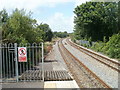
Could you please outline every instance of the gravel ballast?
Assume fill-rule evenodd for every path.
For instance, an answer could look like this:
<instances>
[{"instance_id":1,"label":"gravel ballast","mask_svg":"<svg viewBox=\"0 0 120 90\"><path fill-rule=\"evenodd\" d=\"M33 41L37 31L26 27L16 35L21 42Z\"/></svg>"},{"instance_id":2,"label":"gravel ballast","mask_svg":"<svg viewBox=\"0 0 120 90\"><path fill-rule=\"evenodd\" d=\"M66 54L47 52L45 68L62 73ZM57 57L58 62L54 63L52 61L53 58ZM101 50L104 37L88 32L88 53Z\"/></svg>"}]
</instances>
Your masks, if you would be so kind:
<instances>
[{"instance_id":1,"label":"gravel ballast","mask_svg":"<svg viewBox=\"0 0 120 90\"><path fill-rule=\"evenodd\" d=\"M83 63L91 70L104 81L110 86L113 88L118 88L118 72L101 63L97 61L91 57L81 52L73 47L67 43L65 39L63 41L65 47L77 58ZM65 44L66 43L68 44Z\"/></svg>"}]
</instances>

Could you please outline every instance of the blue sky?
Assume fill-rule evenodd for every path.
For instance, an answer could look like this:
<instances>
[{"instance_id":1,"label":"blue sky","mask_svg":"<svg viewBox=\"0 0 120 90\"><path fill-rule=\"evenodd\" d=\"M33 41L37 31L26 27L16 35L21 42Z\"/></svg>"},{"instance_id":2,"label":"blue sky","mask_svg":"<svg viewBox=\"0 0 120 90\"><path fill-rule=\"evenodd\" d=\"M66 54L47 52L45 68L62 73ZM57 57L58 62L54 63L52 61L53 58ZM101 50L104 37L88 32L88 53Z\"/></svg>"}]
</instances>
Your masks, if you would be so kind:
<instances>
[{"instance_id":1,"label":"blue sky","mask_svg":"<svg viewBox=\"0 0 120 90\"><path fill-rule=\"evenodd\" d=\"M43 19L47 19L45 18L50 17L54 15L54 13L58 12L62 13L66 16L72 16L73 14L73 12L74 2L70 2L66 3L61 3L53 7L45 8L47 7L39 7L38 10L40 10L41 13L37 13L38 14L34 16L37 18L38 18L38 17ZM41 12L41 11L42 11L43 12Z\"/></svg>"},{"instance_id":2,"label":"blue sky","mask_svg":"<svg viewBox=\"0 0 120 90\"><path fill-rule=\"evenodd\" d=\"M74 14L73 11L76 6L86 2L87 1L91 1L89 0L0 0L0 9L1 11L4 7L9 13L12 13L10 12L16 8L21 9L25 8L24 9L28 10L26 11L31 11L33 12L32 17L38 21L38 23L45 23L49 24L51 29L53 30L51 31L62 31L73 32L73 28L74 26L73 22L74 18Z\"/></svg>"}]
</instances>

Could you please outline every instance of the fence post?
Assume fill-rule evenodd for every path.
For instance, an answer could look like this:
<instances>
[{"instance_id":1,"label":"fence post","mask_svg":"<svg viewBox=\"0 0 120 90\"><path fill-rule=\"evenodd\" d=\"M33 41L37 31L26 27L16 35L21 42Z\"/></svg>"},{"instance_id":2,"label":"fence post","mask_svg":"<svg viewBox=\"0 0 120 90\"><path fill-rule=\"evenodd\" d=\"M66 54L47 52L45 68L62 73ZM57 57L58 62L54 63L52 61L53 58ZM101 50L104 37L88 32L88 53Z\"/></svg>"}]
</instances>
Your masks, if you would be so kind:
<instances>
[{"instance_id":1,"label":"fence post","mask_svg":"<svg viewBox=\"0 0 120 90\"><path fill-rule=\"evenodd\" d=\"M18 83L18 65L17 52L17 43L13 44L15 45L15 60L16 64L15 62L16 66L15 64L16 68L16 80Z\"/></svg>"},{"instance_id":2,"label":"fence post","mask_svg":"<svg viewBox=\"0 0 120 90\"><path fill-rule=\"evenodd\" d=\"M44 50L43 41L42 43L42 77L44 83Z\"/></svg>"}]
</instances>

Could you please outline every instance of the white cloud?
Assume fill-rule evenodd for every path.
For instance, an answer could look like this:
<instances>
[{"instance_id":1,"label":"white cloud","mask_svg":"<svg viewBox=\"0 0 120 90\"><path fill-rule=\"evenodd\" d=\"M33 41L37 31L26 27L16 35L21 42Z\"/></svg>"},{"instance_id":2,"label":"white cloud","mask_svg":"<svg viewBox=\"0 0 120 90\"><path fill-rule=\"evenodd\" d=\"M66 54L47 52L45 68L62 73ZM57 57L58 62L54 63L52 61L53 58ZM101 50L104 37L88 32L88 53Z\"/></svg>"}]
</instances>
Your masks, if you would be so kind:
<instances>
[{"instance_id":1,"label":"white cloud","mask_svg":"<svg viewBox=\"0 0 120 90\"><path fill-rule=\"evenodd\" d=\"M23 8L30 10L32 9L32 10L40 6L44 6L49 7L54 6L54 4L66 2L70 1L68 0L0 0L0 10L3 8L9 9L20 8L20 9ZM69 0L71 1L73 0Z\"/></svg>"},{"instance_id":2,"label":"white cloud","mask_svg":"<svg viewBox=\"0 0 120 90\"><path fill-rule=\"evenodd\" d=\"M5 8L8 10L9 9L20 8L18 9L24 8L30 10L32 9L33 10L39 6L40 4L40 6L44 4L44 2L40 2L39 0L0 0L0 5L1 3L0 8L0 9Z\"/></svg>"},{"instance_id":3,"label":"white cloud","mask_svg":"<svg viewBox=\"0 0 120 90\"><path fill-rule=\"evenodd\" d=\"M91 1L89 0L0 0L0 9L1 11L4 7L10 14L11 10L12 10L16 8L22 9L23 8L29 11L31 11L35 14L34 15L38 13L42 14L40 13L43 12L37 9L40 7L44 7L48 8L50 7L54 7L58 4L62 3L73 2L75 3L75 8L78 4L79 5L86 2L87 1ZM52 29L52 30L56 31L60 31L64 30L62 31L68 30L66 31L71 32L73 29L73 25L74 27L73 22L73 16L69 17L68 17L62 13L60 13L56 11L56 13L51 17L47 17L49 18L45 20L47 21L42 21L48 23Z\"/></svg>"},{"instance_id":4,"label":"white cloud","mask_svg":"<svg viewBox=\"0 0 120 90\"><path fill-rule=\"evenodd\" d=\"M54 31L65 31L72 32L73 26L73 16L69 17L65 17L63 13L58 12L57 11L54 15L46 20L46 21L44 22L49 24L51 29Z\"/></svg>"},{"instance_id":5,"label":"white cloud","mask_svg":"<svg viewBox=\"0 0 120 90\"><path fill-rule=\"evenodd\" d=\"M9 9L20 8L20 9L23 8L30 10L33 10L41 6L49 7L53 7L59 3L74 2L76 3L76 5L80 4L87 1L91 1L89 0L0 0L0 10L3 8Z\"/></svg>"},{"instance_id":6,"label":"white cloud","mask_svg":"<svg viewBox=\"0 0 120 90\"><path fill-rule=\"evenodd\" d=\"M80 4L84 3L88 1L92 1L90 0L75 0L75 7L78 5L82 5Z\"/></svg>"}]
</instances>

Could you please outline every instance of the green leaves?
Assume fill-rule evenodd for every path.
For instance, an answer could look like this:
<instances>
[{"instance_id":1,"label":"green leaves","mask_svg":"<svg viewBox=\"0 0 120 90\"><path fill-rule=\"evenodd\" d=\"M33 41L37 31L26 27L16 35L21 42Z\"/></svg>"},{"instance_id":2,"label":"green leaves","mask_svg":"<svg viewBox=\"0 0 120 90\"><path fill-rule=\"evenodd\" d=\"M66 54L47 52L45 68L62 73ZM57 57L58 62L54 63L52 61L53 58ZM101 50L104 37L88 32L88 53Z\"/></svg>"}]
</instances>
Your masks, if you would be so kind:
<instances>
[{"instance_id":1,"label":"green leaves","mask_svg":"<svg viewBox=\"0 0 120 90\"><path fill-rule=\"evenodd\" d=\"M4 8L1 12L0 10L0 25L3 23L7 22L8 16L8 14Z\"/></svg>"},{"instance_id":2,"label":"green leaves","mask_svg":"<svg viewBox=\"0 0 120 90\"><path fill-rule=\"evenodd\" d=\"M41 22L41 24L37 26L39 32L41 32L41 34L43 41L51 41L53 36L53 34L48 24L42 24Z\"/></svg>"},{"instance_id":3,"label":"green leaves","mask_svg":"<svg viewBox=\"0 0 120 90\"><path fill-rule=\"evenodd\" d=\"M118 4L114 2L88 2L86 3L76 7L74 11L75 15L74 22L75 26L74 27L74 35L75 39L85 39L89 40L90 37L92 39L89 41L97 41L97 43L93 46L91 48L96 50L97 51L102 52L108 55L113 58L120 58L120 34L116 34L119 33L120 33L120 1ZM112 38L109 38L110 37Z\"/></svg>"},{"instance_id":4,"label":"green leaves","mask_svg":"<svg viewBox=\"0 0 120 90\"><path fill-rule=\"evenodd\" d=\"M93 46L91 48L96 50L97 51L102 52L107 55L111 57L111 58L115 58L120 59L120 34L116 34L111 37L110 38L108 42L99 42L97 43Z\"/></svg>"},{"instance_id":5,"label":"green leaves","mask_svg":"<svg viewBox=\"0 0 120 90\"><path fill-rule=\"evenodd\" d=\"M3 38L3 42L10 43L8 42L16 43L14 42L19 43L34 43L34 42L38 43L42 41L51 41L51 40L53 36L52 32L48 24L42 24L38 25L36 20L31 18L31 12L27 13L26 12L23 8L22 10L15 9L11 15L9 16L8 16L5 15L8 15L6 11L4 10L0 12L0 20L3 19L3 21L1 21L2 25ZM5 16L7 16L6 17L2 17Z\"/></svg>"},{"instance_id":6,"label":"green leaves","mask_svg":"<svg viewBox=\"0 0 120 90\"><path fill-rule=\"evenodd\" d=\"M24 40L25 41L27 41L31 43L34 41L30 41L34 39L30 38L32 37L28 35L32 35L29 33L34 33L33 23L34 25L33 21L34 20L30 18L29 14L26 14L25 10L23 9L21 10L15 9L15 12L14 10L10 17L8 21L8 29L7 27L8 31L11 30L9 33L11 33L12 36L16 36L16 38L15 42L18 42L19 43L23 41Z\"/></svg>"},{"instance_id":7,"label":"green leaves","mask_svg":"<svg viewBox=\"0 0 120 90\"><path fill-rule=\"evenodd\" d=\"M117 3L111 2L112 3L108 2L88 2L86 3L76 7L74 11L75 15L76 15L74 19L74 24L75 22L74 30L75 28L74 32L76 36L74 37L79 37L79 39L85 38L88 39L91 37L92 41L104 40L103 39L103 37L106 36L107 41L111 35L112 37L112 33L113 34L118 32L117 25Z\"/></svg>"},{"instance_id":8,"label":"green leaves","mask_svg":"<svg viewBox=\"0 0 120 90\"><path fill-rule=\"evenodd\" d=\"M63 32L55 32L53 33L55 38L57 37L62 38L64 38L70 35L65 31Z\"/></svg>"}]
</instances>

